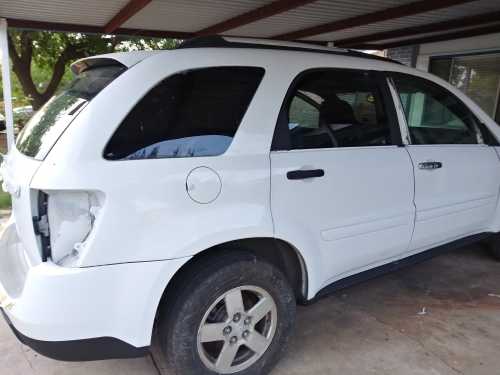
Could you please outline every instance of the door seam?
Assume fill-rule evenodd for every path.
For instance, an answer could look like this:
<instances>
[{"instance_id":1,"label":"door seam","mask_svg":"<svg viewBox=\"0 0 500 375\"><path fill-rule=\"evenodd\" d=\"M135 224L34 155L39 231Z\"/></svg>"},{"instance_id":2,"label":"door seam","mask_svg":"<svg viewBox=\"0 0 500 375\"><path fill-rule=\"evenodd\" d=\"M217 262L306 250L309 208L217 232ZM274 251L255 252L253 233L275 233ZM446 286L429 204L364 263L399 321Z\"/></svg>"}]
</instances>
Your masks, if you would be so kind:
<instances>
[{"instance_id":1,"label":"door seam","mask_svg":"<svg viewBox=\"0 0 500 375\"><path fill-rule=\"evenodd\" d=\"M410 161L412 167L413 185L413 192L412 203L414 208L413 223L412 231L408 245L406 250L404 254L410 251L411 245L412 244L415 232L417 216L416 195L416 182L415 165L410 153L407 147L405 145L404 148L407 154Z\"/></svg>"}]
</instances>

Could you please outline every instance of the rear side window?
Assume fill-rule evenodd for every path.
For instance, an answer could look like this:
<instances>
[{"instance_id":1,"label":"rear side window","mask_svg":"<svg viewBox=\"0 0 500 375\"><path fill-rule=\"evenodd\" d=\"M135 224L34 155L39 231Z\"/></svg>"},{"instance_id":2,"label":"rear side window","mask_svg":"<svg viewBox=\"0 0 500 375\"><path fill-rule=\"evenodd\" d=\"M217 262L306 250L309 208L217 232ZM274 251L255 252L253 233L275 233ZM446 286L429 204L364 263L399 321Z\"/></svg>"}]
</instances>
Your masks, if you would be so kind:
<instances>
[{"instance_id":1,"label":"rear side window","mask_svg":"<svg viewBox=\"0 0 500 375\"><path fill-rule=\"evenodd\" d=\"M220 155L227 150L252 99L264 75L264 69L252 67L216 67L195 70L179 73L166 78L145 95L127 116L110 140L104 151L105 158L111 160L128 160L211 156Z\"/></svg>"}]
</instances>

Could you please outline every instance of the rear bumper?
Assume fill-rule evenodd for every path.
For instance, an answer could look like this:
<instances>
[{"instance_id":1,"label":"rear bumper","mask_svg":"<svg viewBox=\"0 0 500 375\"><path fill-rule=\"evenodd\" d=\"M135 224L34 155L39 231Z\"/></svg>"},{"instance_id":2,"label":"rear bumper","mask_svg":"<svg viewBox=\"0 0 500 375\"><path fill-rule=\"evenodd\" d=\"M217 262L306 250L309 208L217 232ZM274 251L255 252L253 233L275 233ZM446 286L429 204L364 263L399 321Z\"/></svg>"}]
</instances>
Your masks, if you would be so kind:
<instances>
[{"instance_id":1,"label":"rear bumper","mask_svg":"<svg viewBox=\"0 0 500 375\"><path fill-rule=\"evenodd\" d=\"M88 339L65 341L43 341L30 338L24 335L16 329L4 311L0 308L1 312L12 331L19 341L26 345L38 353L46 357L62 361L86 361L141 357L147 355L149 351L149 347L137 348L118 339L109 337L105 337Z\"/></svg>"},{"instance_id":2,"label":"rear bumper","mask_svg":"<svg viewBox=\"0 0 500 375\"><path fill-rule=\"evenodd\" d=\"M33 265L21 254L23 250L11 220L6 226L0 237L0 263L9 265L0 267L0 308L19 340L43 355L60 360L88 360L112 358L135 357L145 354L150 345L155 317L160 300L169 281L175 273L188 259L184 258L171 260L108 265L83 268L67 268L56 265L49 261ZM8 241L3 240L8 236Z\"/></svg>"}]
</instances>

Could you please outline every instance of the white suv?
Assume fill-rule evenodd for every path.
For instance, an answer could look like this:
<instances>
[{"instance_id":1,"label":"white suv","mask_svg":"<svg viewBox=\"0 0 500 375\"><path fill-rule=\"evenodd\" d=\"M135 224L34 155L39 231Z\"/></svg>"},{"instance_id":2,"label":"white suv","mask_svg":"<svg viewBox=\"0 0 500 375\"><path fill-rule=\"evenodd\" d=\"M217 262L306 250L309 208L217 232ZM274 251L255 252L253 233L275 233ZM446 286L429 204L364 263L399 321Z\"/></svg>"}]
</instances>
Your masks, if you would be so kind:
<instances>
[{"instance_id":1,"label":"white suv","mask_svg":"<svg viewBox=\"0 0 500 375\"><path fill-rule=\"evenodd\" d=\"M4 315L20 340L46 356L67 360L85 360L145 355L156 333L169 366L175 374L266 374L284 351L293 329L296 302L306 303L333 290L431 255L431 251L486 237L500 230L499 190L500 184L500 130L497 124L461 92L433 76L387 60L347 50L214 37L189 41L173 51L114 54L84 59L72 65L75 81L31 118L2 167L3 186L13 197L13 213L0 239L1 304Z\"/></svg>"}]
</instances>

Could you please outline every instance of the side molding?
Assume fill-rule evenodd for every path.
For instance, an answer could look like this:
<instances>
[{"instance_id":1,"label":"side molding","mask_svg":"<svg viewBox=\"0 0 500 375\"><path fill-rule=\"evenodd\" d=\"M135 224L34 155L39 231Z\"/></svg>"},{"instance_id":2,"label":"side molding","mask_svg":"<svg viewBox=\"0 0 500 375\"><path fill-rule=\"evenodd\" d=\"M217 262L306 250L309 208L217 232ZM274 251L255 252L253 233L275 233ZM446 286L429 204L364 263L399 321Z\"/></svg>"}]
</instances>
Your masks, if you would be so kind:
<instances>
[{"instance_id":1,"label":"side molding","mask_svg":"<svg viewBox=\"0 0 500 375\"><path fill-rule=\"evenodd\" d=\"M375 278L411 265L417 264L430 259L436 256L444 254L456 249L481 241L491 236L493 233L479 233L448 243L402 259L347 277L334 282L320 290L313 299L306 302L310 304L332 293L337 291L371 279Z\"/></svg>"}]
</instances>

